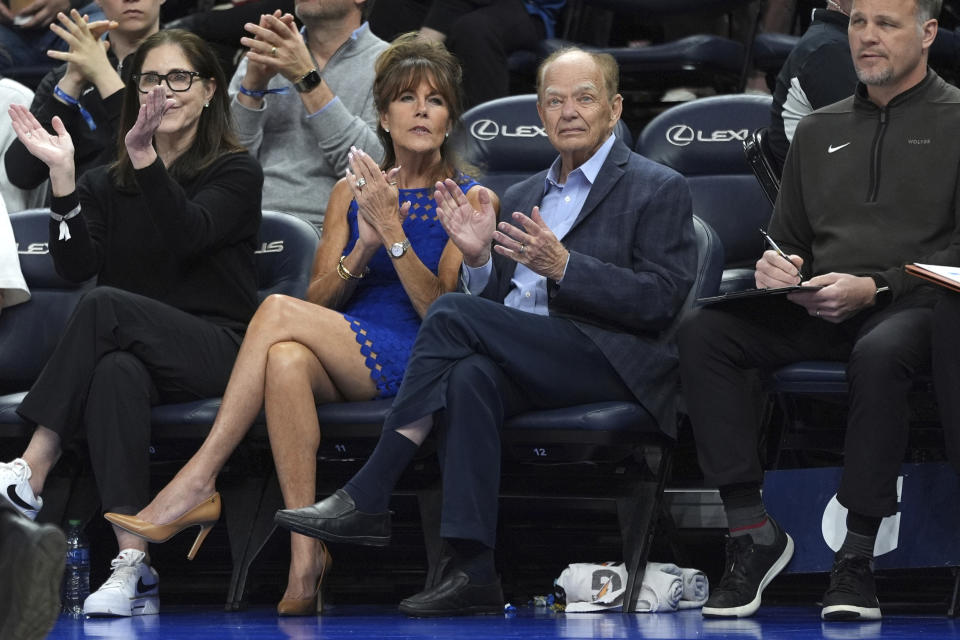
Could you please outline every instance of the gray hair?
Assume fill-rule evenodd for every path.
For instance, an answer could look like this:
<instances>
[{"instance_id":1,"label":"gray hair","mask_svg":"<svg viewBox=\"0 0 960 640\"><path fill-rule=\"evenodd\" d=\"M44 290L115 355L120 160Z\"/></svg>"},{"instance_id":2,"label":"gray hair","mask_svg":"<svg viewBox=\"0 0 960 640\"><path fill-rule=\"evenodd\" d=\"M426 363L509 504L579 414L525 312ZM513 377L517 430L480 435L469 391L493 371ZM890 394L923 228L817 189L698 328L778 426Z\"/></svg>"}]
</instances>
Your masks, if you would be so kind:
<instances>
[{"instance_id":1,"label":"gray hair","mask_svg":"<svg viewBox=\"0 0 960 640\"><path fill-rule=\"evenodd\" d=\"M938 18L941 12L942 6L942 0L915 0L916 6L916 14L917 22L921 25L929 20Z\"/></svg>"}]
</instances>

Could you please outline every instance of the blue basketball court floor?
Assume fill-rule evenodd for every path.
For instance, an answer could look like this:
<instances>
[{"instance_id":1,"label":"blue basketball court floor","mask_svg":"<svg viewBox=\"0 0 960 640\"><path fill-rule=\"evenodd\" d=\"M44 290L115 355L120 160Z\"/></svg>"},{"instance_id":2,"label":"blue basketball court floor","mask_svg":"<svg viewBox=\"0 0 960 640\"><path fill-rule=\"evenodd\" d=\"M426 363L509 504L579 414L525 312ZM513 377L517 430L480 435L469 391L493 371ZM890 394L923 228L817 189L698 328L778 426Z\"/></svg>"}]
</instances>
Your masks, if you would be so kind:
<instances>
[{"instance_id":1,"label":"blue basketball court floor","mask_svg":"<svg viewBox=\"0 0 960 640\"><path fill-rule=\"evenodd\" d=\"M407 640L458 638L482 639L491 638L532 640L574 638L716 639L819 639L840 640L921 638L925 639L960 638L960 622L941 615L886 615L882 621L867 623L824 623L819 618L819 609L812 607L764 606L756 617L739 620L705 620L697 610L672 613L623 615L616 613L567 614L526 606L506 615L462 618L412 619L399 614L394 606L337 605L318 617L279 619L271 608L259 607L241 612L226 613L213 607L167 606L160 615L113 619L76 619L63 615L48 638L59 640L75 640L83 638L104 638L241 640L267 638L303 640L316 638L354 640L372 639Z\"/></svg>"}]
</instances>

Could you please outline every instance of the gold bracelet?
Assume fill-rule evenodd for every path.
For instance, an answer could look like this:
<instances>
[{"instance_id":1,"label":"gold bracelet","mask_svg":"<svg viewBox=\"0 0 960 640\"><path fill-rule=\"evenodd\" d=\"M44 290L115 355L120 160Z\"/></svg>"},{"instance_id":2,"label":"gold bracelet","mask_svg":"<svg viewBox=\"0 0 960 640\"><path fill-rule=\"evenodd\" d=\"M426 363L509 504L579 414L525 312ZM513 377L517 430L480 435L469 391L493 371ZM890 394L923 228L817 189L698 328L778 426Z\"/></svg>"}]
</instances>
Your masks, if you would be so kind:
<instances>
[{"instance_id":1,"label":"gold bracelet","mask_svg":"<svg viewBox=\"0 0 960 640\"><path fill-rule=\"evenodd\" d=\"M353 279L358 280L364 278L369 271L369 267L365 268L363 273L359 275L356 275L352 273L345 267L343 263L346 256L342 256L339 261L337 269L337 272L340 278L346 281Z\"/></svg>"}]
</instances>

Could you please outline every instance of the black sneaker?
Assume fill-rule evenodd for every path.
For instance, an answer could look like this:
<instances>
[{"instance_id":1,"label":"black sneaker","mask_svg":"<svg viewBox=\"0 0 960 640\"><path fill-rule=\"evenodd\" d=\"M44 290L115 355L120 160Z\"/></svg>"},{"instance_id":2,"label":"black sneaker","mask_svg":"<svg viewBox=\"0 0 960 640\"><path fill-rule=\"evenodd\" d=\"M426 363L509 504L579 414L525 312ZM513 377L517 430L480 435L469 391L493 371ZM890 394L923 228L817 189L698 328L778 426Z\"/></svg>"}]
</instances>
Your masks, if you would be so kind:
<instances>
[{"instance_id":1,"label":"black sneaker","mask_svg":"<svg viewBox=\"0 0 960 640\"><path fill-rule=\"evenodd\" d=\"M770 520L776 531L775 541L769 545L755 544L749 535L728 538L726 548L726 565L724 573L717 586L712 591L702 610L703 617L744 617L753 615L760 606L762 593L771 580L782 571L792 557L794 550L794 544L792 538L782 530L772 518Z\"/></svg>"},{"instance_id":2,"label":"black sneaker","mask_svg":"<svg viewBox=\"0 0 960 640\"><path fill-rule=\"evenodd\" d=\"M839 552L835 557L830 579L830 584L823 599L822 619L830 621L850 621L879 620L881 616L874 579L871 558L852 556L839 557Z\"/></svg>"}]
</instances>

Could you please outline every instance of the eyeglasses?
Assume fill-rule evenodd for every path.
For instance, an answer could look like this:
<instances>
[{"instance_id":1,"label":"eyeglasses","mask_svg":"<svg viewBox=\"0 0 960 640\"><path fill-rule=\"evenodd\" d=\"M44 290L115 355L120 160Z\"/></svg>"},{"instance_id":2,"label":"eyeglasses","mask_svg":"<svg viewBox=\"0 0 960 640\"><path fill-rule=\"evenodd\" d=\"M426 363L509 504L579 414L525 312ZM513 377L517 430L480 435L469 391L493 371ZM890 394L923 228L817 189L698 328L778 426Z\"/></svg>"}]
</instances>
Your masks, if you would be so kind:
<instances>
[{"instance_id":1,"label":"eyeglasses","mask_svg":"<svg viewBox=\"0 0 960 640\"><path fill-rule=\"evenodd\" d=\"M137 85L137 89L144 94L148 93L155 87L160 85L161 81L165 81L170 90L177 92L183 92L190 89L194 78L200 77L200 73L194 71L178 70L173 70L165 74L159 74L154 72L138 73L132 74L132 78Z\"/></svg>"}]
</instances>

